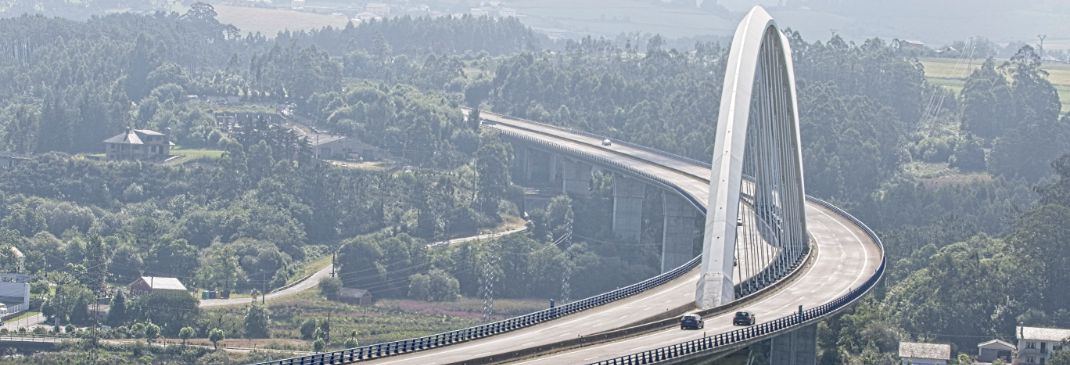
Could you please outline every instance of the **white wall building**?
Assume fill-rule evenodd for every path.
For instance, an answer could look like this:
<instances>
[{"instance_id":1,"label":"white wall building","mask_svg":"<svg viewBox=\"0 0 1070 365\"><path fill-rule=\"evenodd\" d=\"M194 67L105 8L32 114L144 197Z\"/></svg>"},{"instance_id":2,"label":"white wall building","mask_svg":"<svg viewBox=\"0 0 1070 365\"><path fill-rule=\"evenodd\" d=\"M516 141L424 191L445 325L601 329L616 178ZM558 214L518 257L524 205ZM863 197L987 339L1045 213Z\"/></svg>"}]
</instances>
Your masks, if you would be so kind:
<instances>
[{"instance_id":1,"label":"white wall building","mask_svg":"<svg viewBox=\"0 0 1070 365\"><path fill-rule=\"evenodd\" d=\"M1016 359L1015 364L1045 364L1047 359L1051 357L1052 353L1063 350L1063 341L1070 340L1070 329L1031 327L1017 326L1018 342L1017 346L1018 352Z\"/></svg>"},{"instance_id":2,"label":"white wall building","mask_svg":"<svg viewBox=\"0 0 1070 365\"><path fill-rule=\"evenodd\" d=\"M24 311L28 309L30 297L30 281L33 279L31 275L12 273L0 273L0 303L5 304L7 313L0 313L1 314L9 314Z\"/></svg>"}]
</instances>

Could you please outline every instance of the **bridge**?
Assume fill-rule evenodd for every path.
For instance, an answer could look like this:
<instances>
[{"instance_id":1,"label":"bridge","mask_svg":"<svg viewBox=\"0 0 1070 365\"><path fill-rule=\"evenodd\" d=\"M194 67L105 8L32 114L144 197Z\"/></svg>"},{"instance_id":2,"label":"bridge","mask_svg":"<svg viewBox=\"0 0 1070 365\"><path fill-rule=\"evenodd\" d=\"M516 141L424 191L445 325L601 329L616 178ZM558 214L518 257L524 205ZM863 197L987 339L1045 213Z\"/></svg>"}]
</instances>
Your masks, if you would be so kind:
<instances>
[{"instance_id":1,"label":"bridge","mask_svg":"<svg viewBox=\"0 0 1070 365\"><path fill-rule=\"evenodd\" d=\"M602 136L485 112L479 114L483 127L494 130L515 146L518 180L537 181L575 196L587 194L593 169L613 174L613 234L623 241L637 239L647 193L660 194L663 214L662 273L639 283L535 313L445 333L273 362L269 364L336 364L362 362L377 364L468 364L518 362L528 364L628 364L673 363L708 360L770 338L772 364L813 364L816 360L816 322L846 308L872 289L885 271L884 251L878 238L863 223L829 203L804 195L794 80L788 43L766 11L756 7L742 20L732 44L721 103L713 163L707 163L620 141L606 142ZM676 327L679 314L697 310L708 325L703 331L682 331ZM754 312L760 323L749 327L733 327L731 318L736 309Z\"/></svg>"}]
</instances>

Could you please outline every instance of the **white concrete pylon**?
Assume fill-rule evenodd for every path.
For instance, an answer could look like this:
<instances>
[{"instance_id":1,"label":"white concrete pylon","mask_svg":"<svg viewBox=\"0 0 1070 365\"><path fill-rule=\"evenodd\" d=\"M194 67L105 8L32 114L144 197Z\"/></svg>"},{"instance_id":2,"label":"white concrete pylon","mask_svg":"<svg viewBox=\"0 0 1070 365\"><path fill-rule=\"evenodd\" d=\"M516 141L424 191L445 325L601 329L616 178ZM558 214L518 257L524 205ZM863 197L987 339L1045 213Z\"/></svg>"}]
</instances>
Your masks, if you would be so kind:
<instances>
[{"instance_id":1,"label":"white concrete pylon","mask_svg":"<svg viewBox=\"0 0 1070 365\"><path fill-rule=\"evenodd\" d=\"M696 304L701 308L711 308L727 304L735 299L733 272L737 249L737 234L746 220L764 218L769 225L777 228L777 235L768 241L779 248L779 252L790 256L801 255L806 242L805 217L803 213L804 195L796 93L790 46L772 18L763 8L755 6L737 27L730 50L722 93L714 150L702 257L701 274L696 293ZM740 215L740 207L745 158L754 178L755 204L761 206L754 215ZM769 262L751 263L747 265L780 265L783 261L766 258Z\"/></svg>"}]
</instances>

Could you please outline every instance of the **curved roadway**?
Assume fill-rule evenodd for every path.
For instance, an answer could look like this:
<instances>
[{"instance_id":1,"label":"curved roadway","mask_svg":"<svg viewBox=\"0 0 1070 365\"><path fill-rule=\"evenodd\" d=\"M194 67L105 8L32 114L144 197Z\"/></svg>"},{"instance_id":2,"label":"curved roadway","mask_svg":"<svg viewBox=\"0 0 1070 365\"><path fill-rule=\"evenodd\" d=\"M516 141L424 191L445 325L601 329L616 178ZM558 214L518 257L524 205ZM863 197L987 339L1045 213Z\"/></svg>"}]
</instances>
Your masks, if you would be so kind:
<instances>
[{"instance_id":1,"label":"curved roadway","mask_svg":"<svg viewBox=\"0 0 1070 365\"><path fill-rule=\"evenodd\" d=\"M828 302L856 287L876 273L881 260L880 248L849 220L815 204L807 202L807 222L813 241L815 258L788 282L769 293L736 305L756 313L759 321L795 313L800 305L808 308ZM693 307L699 271L695 269L673 281L635 296L559 319L500 335L445 347L371 361L376 364L449 364L485 356L496 355L531 347L545 345L620 328L681 307ZM620 143L602 147L600 137L577 133L557 128L483 112L480 117L489 123L484 125L514 136L523 136L571 148L593 156L615 159L634 169L660 177L704 205L708 196L710 167L687 159ZM615 341L537 357L522 363L567 364L592 362L684 341L733 329L729 314L706 318L706 331L659 330Z\"/></svg>"}]
</instances>

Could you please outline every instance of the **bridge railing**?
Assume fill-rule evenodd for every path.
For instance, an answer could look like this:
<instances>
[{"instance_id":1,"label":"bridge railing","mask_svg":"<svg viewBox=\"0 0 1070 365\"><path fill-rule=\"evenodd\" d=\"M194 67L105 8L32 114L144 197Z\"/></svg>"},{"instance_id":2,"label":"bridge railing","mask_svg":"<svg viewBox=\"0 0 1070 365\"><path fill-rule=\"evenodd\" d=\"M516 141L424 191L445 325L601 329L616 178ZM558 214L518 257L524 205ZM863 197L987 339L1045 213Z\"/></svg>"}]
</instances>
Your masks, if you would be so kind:
<instances>
[{"instance_id":1,"label":"bridge railing","mask_svg":"<svg viewBox=\"0 0 1070 365\"><path fill-rule=\"evenodd\" d=\"M693 158L662 150L626 141L613 140L613 144L623 145L632 148L642 150L647 152L671 157L674 159L683 161L707 168L711 166L711 162L704 162ZM481 116L489 114L497 118L521 121L532 124L593 138L604 139L608 137L589 132L578 130L563 126L520 118L498 114L481 110Z\"/></svg>"},{"instance_id":2,"label":"bridge railing","mask_svg":"<svg viewBox=\"0 0 1070 365\"><path fill-rule=\"evenodd\" d=\"M552 308L482 325L416 338L376 344L336 351L260 363L256 365L298 365L344 364L404 354L446 346L491 336L520 329L607 304L636 295L678 278L698 266L701 260L701 255L678 267L638 283ZM705 213L705 209L699 201L682 189L666 179L640 170L628 164L600 156L592 155L568 146L558 143L535 139L521 134L509 134L509 137L524 140L530 143L546 145L554 149L586 159L593 163L623 171L639 176L680 194L699 210ZM737 285L736 290L740 297L755 293L759 288L744 282L751 289L743 289L743 285ZM668 154L650 148L629 144L630 146L655 153ZM701 165L701 162L674 155L667 154L682 160L688 160ZM797 267L802 260L798 258L793 266ZM596 136L588 133L569 131L592 136Z\"/></svg>"},{"instance_id":3,"label":"bridge railing","mask_svg":"<svg viewBox=\"0 0 1070 365\"><path fill-rule=\"evenodd\" d=\"M886 266L883 244L871 229L855 217L828 202L808 196L810 201L829 209L860 227L868 237L876 243L881 251L881 262L876 272L861 285L850 290L845 294L819 306L804 310L800 313L781 317L774 320L724 333L623 356L594 363L598 365L611 365L626 364L630 365L653 364L666 361L688 358L740 346L800 328L844 309L875 287L884 274Z\"/></svg>"},{"instance_id":4,"label":"bridge railing","mask_svg":"<svg viewBox=\"0 0 1070 365\"><path fill-rule=\"evenodd\" d=\"M631 285L559 306L499 321L457 330L416 338L376 344L336 351L258 363L262 365L298 365L343 364L392 356L440 347L482 338L523 328L596 307L638 294L678 278L698 265L700 257L696 257L685 264L662 274Z\"/></svg>"}]
</instances>

